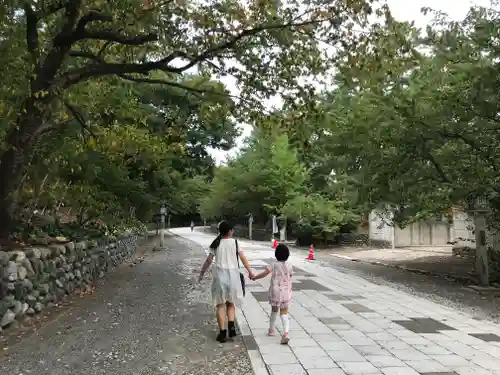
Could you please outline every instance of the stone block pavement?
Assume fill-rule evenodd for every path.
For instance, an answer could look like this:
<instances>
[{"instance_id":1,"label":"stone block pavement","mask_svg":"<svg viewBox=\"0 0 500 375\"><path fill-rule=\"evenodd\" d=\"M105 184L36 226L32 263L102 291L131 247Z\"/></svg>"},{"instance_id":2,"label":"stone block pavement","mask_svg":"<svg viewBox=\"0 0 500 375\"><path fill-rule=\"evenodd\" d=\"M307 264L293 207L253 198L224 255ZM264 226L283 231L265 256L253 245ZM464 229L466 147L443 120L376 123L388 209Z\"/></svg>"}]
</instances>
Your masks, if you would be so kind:
<instances>
[{"instance_id":1,"label":"stone block pavement","mask_svg":"<svg viewBox=\"0 0 500 375\"><path fill-rule=\"evenodd\" d=\"M252 362L256 375L446 375L487 375L500 374L500 326L486 321L478 321L465 314L392 288L371 283L362 278L351 275L304 260L298 256L292 256L290 260L295 269L293 288L293 303L290 309L291 324L290 333L291 340L288 346L279 345L279 336L268 338L269 307L267 296L269 278L247 283L248 292L243 310L238 312L238 322ZM272 261L273 251L262 246L241 241L241 245L255 270L259 271ZM199 234L193 240L206 245L210 242ZM281 325L278 318L277 329Z\"/></svg>"}]
</instances>

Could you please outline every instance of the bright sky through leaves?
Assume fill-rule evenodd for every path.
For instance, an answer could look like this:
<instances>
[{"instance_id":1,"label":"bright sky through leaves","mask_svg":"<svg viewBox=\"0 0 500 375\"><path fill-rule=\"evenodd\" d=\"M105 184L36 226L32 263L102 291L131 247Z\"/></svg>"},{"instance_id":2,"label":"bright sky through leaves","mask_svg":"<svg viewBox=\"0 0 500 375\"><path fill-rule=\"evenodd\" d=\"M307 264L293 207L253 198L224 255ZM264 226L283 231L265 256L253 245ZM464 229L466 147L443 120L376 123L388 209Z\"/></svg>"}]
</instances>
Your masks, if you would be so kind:
<instances>
[{"instance_id":1,"label":"bright sky through leaves","mask_svg":"<svg viewBox=\"0 0 500 375\"><path fill-rule=\"evenodd\" d=\"M398 20L415 21L417 27L424 27L430 21L430 15L424 16L420 11L422 7L429 7L447 13L453 19L457 20L463 18L472 5L487 6L490 2L487 0L478 0L474 1L466 0L443 0L439 1L427 0L416 0L409 2L398 0L386 0L393 14ZM210 152L218 164L224 161L228 155L234 155L243 144L245 138L249 136L251 130L250 126L242 125L243 132L237 142L237 147L227 152L219 150L211 150ZM224 78L223 81L230 91L237 94L237 91L234 79ZM278 97L268 105L275 107L281 105Z\"/></svg>"}]
</instances>

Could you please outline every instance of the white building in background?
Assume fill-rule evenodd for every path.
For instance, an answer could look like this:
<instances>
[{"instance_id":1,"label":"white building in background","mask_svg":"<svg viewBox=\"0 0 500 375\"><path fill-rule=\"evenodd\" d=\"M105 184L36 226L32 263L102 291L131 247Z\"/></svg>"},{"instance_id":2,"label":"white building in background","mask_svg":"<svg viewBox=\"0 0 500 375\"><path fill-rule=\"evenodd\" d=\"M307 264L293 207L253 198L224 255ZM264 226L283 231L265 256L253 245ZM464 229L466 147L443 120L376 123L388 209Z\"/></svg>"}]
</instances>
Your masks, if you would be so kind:
<instances>
[{"instance_id":1,"label":"white building in background","mask_svg":"<svg viewBox=\"0 0 500 375\"><path fill-rule=\"evenodd\" d=\"M475 248L475 239L473 217L467 213L456 209L453 213L453 237L454 247L466 247Z\"/></svg>"},{"instance_id":2,"label":"white building in background","mask_svg":"<svg viewBox=\"0 0 500 375\"><path fill-rule=\"evenodd\" d=\"M392 224L392 217L381 209L374 209L369 216L369 238L372 247L387 247L391 248L424 246L431 247L440 247L452 245L474 247L474 237L472 220L467 213L457 210L453 210L452 221L445 217L439 220L431 220L419 221L411 224L404 228Z\"/></svg>"}]
</instances>

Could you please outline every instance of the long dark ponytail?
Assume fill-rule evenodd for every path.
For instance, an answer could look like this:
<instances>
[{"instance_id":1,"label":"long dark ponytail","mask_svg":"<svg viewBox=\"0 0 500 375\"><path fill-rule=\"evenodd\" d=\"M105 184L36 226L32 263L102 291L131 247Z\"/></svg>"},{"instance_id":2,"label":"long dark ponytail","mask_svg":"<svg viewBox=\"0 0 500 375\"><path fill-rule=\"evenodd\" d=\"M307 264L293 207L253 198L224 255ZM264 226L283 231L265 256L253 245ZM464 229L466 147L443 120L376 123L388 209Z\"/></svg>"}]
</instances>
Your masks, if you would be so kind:
<instances>
[{"instance_id":1,"label":"long dark ponytail","mask_svg":"<svg viewBox=\"0 0 500 375\"><path fill-rule=\"evenodd\" d=\"M218 234L216 238L214 239L210 245L210 248L213 249L217 249L219 246L222 238L221 234Z\"/></svg>"},{"instance_id":2,"label":"long dark ponytail","mask_svg":"<svg viewBox=\"0 0 500 375\"><path fill-rule=\"evenodd\" d=\"M226 221L221 221L218 225L218 229L219 233L215 239L213 241L210 246L211 249L217 249L219 246L222 238L226 236L233 228L232 224Z\"/></svg>"}]
</instances>

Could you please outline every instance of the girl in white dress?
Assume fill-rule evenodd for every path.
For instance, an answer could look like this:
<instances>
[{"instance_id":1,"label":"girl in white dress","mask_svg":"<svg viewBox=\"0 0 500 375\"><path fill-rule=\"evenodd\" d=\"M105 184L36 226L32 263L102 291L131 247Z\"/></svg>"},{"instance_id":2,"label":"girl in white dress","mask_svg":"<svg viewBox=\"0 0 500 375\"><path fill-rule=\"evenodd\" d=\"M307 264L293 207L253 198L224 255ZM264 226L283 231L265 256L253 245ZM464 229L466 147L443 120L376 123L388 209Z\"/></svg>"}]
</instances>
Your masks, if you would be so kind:
<instances>
[{"instance_id":1,"label":"girl in white dress","mask_svg":"<svg viewBox=\"0 0 500 375\"><path fill-rule=\"evenodd\" d=\"M240 271L238 257L245 267L251 279L254 275L251 268L236 240L232 238L232 225L224 221L219 224L219 234L210 246L210 251L200 273L199 280L200 283L204 274L210 265L214 262L212 269L213 276L211 289L213 303L216 308L217 319L220 331L216 340L222 343L227 341L228 333L230 338L236 336L235 321L235 306L241 306L243 301L244 293ZM226 312L228 321L227 330L225 325L226 318Z\"/></svg>"}]
</instances>

